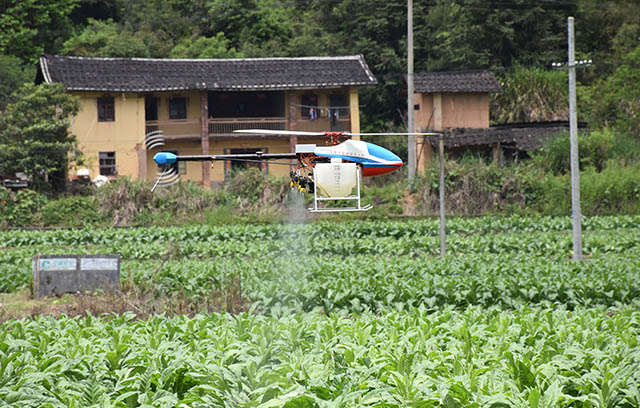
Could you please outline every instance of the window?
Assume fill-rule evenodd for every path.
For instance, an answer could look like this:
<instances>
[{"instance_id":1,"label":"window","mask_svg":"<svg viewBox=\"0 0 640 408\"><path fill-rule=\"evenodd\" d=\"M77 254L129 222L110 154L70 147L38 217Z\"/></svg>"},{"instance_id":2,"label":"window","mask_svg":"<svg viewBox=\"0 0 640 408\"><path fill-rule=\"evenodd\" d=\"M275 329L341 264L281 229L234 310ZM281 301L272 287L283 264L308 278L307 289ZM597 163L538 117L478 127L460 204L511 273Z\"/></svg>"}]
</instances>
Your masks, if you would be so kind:
<instances>
[{"instance_id":1,"label":"window","mask_svg":"<svg viewBox=\"0 0 640 408\"><path fill-rule=\"evenodd\" d=\"M186 98L182 97L175 97L169 99L169 115L170 119L186 119L187 115L187 109Z\"/></svg>"},{"instance_id":2,"label":"window","mask_svg":"<svg viewBox=\"0 0 640 408\"><path fill-rule=\"evenodd\" d=\"M113 97L102 97L97 99L98 115L98 121L102 122L107 121L115 121L115 106Z\"/></svg>"},{"instance_id":3,"label":"window","mask_svg":"<svg viewBox=\"0 0 640 408\"><path fill-rule=\"evenodd\" d=\"M145 121L158 121L158 112L159 98L151 96L147 96L145 99Z\"/></svg>"},{"instance_id":4,"label":"window","mask_svg":"<svg viewBox=\"0 0 640 408\"><path fill-rule=\"evenodd\" d=\"M99 167L100 175L109 176L116 176L116 165L115 152L99 152Z\"/></svg>"},{"instance_id":5,"label":"window","mask_svg":"<svg viewBox=\"0 0 640 408\"><path fill-rule=\"evenodd\" d=\"M302 105L301 114L303 118L311 119L312 118L311 114L313 109L314 114L313 119L318 118L317 114L318 96L314 94L304 94L301 98Z\"/></svg>"}]
</instances>

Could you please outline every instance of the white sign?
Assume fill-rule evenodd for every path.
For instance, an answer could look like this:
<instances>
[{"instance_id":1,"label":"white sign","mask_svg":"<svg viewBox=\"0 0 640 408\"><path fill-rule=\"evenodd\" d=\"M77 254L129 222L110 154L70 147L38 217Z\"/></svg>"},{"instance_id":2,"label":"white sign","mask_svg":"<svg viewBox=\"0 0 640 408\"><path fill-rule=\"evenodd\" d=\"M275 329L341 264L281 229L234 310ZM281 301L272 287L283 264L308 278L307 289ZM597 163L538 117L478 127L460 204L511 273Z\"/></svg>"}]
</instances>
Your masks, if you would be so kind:
<instances>
[{"instance_id":1,"label":"white sign","mask_svg":"<svg viewBox=\"0 0 640 408\"><path fill-rule=\"evenodd\" d=\"M81 270L118 270L118 258L81 258Z\"/></svg>"}]
</instances>

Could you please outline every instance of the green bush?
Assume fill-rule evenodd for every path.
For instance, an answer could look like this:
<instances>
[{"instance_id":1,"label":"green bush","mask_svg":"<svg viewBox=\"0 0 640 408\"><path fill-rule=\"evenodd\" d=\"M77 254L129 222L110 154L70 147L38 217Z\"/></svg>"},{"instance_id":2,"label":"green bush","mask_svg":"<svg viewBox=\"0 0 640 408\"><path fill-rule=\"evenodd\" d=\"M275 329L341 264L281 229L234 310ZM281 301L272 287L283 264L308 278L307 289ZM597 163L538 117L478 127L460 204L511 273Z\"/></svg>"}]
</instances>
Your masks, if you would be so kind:
<instances>
[{"instance_id":1,"label":"green bush","mask_svg":"<svg viewBox=\"0 0 640 408\"><path fill-rule=\"evenodd\" d=\"M618 160L628 164L640 159L640 141L631 137L627 134L610 128L604 128L585 133L580 133L578 139L579 164L582 170L588 167L595 167L597 171L602 171L609 160ZM542 148L532 152L533 162L542 169L557 174L563 174L570 171L570 144L568 131L546 140Z\"/></svg>"},{"instance_id":2,"label":"green bush","mask_svg":"<svg viewBox=\"0 0 640 408\"><path fill-rule=\"evenodd\" d=\"M73 197L62 197L55 200L48 201L41 209L41 218L44 225L49 225L68 226L73 227L99 223L104 220L104 216L100 214L99 209L95 201L90 197L71 196Z\"/></svg>"},{"instance_id":3,"label":"green bush","mask_svg":"<svg viewBox=\"0 0 640 408\"><path fill-rule=\"evenodd\" d=\"M624 167L611 161L601 173L592 168L587 168L580 177L582 206L584 214L593 215L635 214L640 213L640 165Z\"/></svg>"},{"instance_id":4,"label":"green bush","mask_svg":"<svg viewBox=\"0 0 640 408\"><path fill-rule=\"evenodd\" d=\"M220 201L224 200L222 192L216 189L212 190L204 189L201 185L191 182L182 182L167 188L163 188L154 190L152 206L154 210L165 211L177 215L200 213L208 209L216 207Z\"/></svg>"},{"instance_id":5,"label":"green bush","mask_svg":"<svg viewBox=\"0 0 640 408\"><path fill-rule=\"evenodd\" d=\"M30 189L24 189L13 192L5 188L0 186L0 226L25 226L38 224L40 220L40 215L39 211L41 207L47 203L47 197Z\"/></svg>"},{"instance_id":6,"label":"green bush","mask_svg":"<svg viewBox=\"0 0 640 408\"><path fill-rule=\"evenodd\" d=\"M624 167L610 162L600 173L595 167L589 167L580 173L580 186L581 210L584 215L634 214L640 212L640 166ZM569 174L554 175L549 172L532 185L536 192L536 199L528 204L541 214L557 216L571 214L571 183Z\"/></svg>"},{"instance_id":7,"label":"green bush","mask_svg":"<svg viewBox=\"0 0 640 408\"><path fill-rule=\"evenodd\" d=\"M570 214L571 208L570 185L570 176L566 174L555 175L551 173L543 173L538 179L531 180L535 198L526 204L527 206L544 215L561 216Z\"/></svg>"},{"instance_id":8,"label":"green bush","mask_svg":"<svg viewBox=\"0 0 640 408\"><path fill-rule=\"evenodd\" d=\"M248 212L273 212L283 208L289 191L289 180L271 175L267 174L256 168L251 168L235 173L225 188L225 193L231 196L226 198L227 202L234 201L237 209L243 213Z\"/></svg>"},{"instance_id":9,"label":"green bush","mask_svg":"<svg viewBox=\"0 0 640 408\"><path fill-rule=\"evenodd\" d=\"M534 196L535 189L531 187L531 183L525 166L499 165L492 161L487 162L480 157L467 156L461 160L447 160L445 164L445 183L447 212L459 215L478 215L502 210L506 208L525 208L525 204ZM419 176L412 185L411 191L419 196L424 214L432 214L438 210L439 184L439 164L434 162L432 167L428 168L424 176Z\"/></svg>"}]
</instances>

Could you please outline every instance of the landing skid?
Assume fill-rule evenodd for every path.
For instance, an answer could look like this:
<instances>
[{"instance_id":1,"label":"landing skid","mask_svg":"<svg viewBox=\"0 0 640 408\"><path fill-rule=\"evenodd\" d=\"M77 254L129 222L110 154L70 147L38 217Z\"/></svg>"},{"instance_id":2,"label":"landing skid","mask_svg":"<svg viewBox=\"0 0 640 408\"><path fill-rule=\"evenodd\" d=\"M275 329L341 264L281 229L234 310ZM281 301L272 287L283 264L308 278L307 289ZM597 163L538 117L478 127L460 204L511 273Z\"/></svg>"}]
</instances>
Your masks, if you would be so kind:
<instances>
[{"instance_id":1,"label":"landing skid","mask_svg":"<svg viewBox=\"0 0 640 408\"><path fill-rule=\"evenodd\" d=\"M345 212L361 212L370 210L373 206L369 204L363 207L358 207L360 208L355 207L333 208L319 208L315 209L312 207L308 208L308 211L314 213L322 213Z\"/></svg>"}]
</instances>

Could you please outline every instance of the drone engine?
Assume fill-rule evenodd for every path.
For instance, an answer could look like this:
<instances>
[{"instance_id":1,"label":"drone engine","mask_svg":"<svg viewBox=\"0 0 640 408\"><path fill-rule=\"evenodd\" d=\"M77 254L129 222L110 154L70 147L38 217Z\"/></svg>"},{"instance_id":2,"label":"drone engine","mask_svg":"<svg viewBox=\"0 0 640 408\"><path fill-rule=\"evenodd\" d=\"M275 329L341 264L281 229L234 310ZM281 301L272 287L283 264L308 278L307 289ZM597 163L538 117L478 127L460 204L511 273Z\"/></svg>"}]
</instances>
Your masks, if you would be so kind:
<instances>
[{"instance_id":1,"label":"drone engine","mask_svg":"<svg viewBox=\"0 0 640 408\"><path fill-rule=\"evenodd\" d=\"M315 186L313 181L310 177L302 175L296 171L291 171L290 176L291 180L290 185L292 188L296 188L301 192L306 193L304 192L314 193Z\"/></svg>"}]
</instances>

